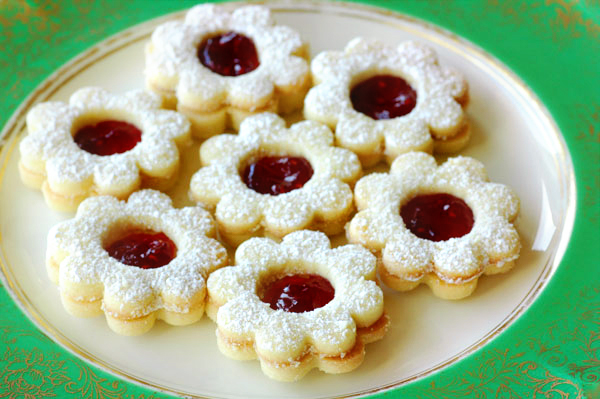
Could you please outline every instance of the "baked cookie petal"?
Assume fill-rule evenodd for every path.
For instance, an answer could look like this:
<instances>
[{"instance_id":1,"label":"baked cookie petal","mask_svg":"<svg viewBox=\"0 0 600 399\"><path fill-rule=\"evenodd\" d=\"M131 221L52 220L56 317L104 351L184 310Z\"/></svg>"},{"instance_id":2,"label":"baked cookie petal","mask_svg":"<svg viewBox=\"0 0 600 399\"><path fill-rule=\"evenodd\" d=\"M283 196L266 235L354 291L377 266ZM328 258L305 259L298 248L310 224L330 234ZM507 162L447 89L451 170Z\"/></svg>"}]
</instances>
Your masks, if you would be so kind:
<instances>
[{"instance_id":1,"label":"baked cookie petal","mask_svg":"<svg viewBox=\"0 0 600 399\"><path fill-rule=\"evenodd\" d=\"M112 195L118 197L123 197L139 188L140 182L139 168L134 159L128 156L119 156L122 154L117 154L111 163L95 163L93 171L94 181L94 185L100 193Z\"/></svg>"},{"instance_id":2,"label":"baked cookie petal","mask_svg":"<svg viewBox=\"0 0 600 399\"><path fill-rule=\"evenodd\" d=\"M222 104L227 100L229 87L224 79L220 77L215 77L208 71L202 68L198 65L194 65L190 62L185 70L180 73L179 82L176 91L176 95L181 105L179 110L184 112L187 108L201 112L210 112L218 110L222 108Z\"/></svg>"},{"instance_id":3,"label":"baked cookie petal","mask_svg":"<svg viewBox=\"0 0 600 399\"><path fill-rule=\"evenodd\" d=\"M411 234L406 232L397 232L386 244L382 254L382 258L386 263L386 267L389 273L393 275L401 276L403 280L411 282L420 281L426 273L430 272L433 264L433 252L432 243L426 242Z\"/></svg>"},{"instance_id":4,"label":"baked cookie petal","mask_svg":"<svg viewBox=\"0 0 600 399\"><path fill-rule=\"evenodd\" d=\"M173 112L159 109L162 100L157 95L136 90L118 96L98 87L84 87L73 93L68 103L54 102L39 104L32 108L28 114L28 134L20 145L21 158L19 164L20 175L24 183L33 188L41 188L48 205L57 210L74 211L82 200L93 195L111 194L124 198L141 186L166 189L175 182L179 163L178 145L182 147L190 142L190 124L184 117ZM78 134L86 129L87 141L76 143ZM100 124L108 124L101 128Z\"/></svg>"},{"instance_id":5,"label":"baked cookie petal","mask_svg":"<svg viewBox=\"0 0 600 399\"><path fill-rule=\"evenodd\" d=\"M425 45L414 42L405 42L395 47L375 40L356 38L348 43L343 51L326 51L317 55L311 63L311 70L316 86L310 89L305 99L304 115L308 119L313 119L329 125L335 132L338 143L342 146L356 152L364 166L372 166L384 157L391 163L398 156L409 151L457 151L468 142L469 132L463 109L467 98L467 85L459 73L445 66L440 66L434 51ZM354 88L374 77L401 80L415 95L412 107L404 113L385 116L357 110L354 105ZM372 105L375 99L368 99Z\"/></svg>"},{"instance_id":6,"label":"baked cookie petal","mask_svg":"<svg viewBox=\"0 0 600 399\"><path fill-rule=\"evenodd\" d=\"M190 118L195 136L205 138L221 133L228 127L238 129L241 121L250 115L265 111L290 112L301 107L303 99L310 85L307 45L302 41L298 33L288 27L276 25L267 6L244 6L231 11L226 7L204 3L189 10L183 23L167 22L156 29L146 47L146 86L161 95L164 101ZM257 64L252 63L246 70L238 63L234 74L224 72L210 63L204 65L198 55L206 41L219 35L224 35L234 32L237 38L251 42L256 52ZM237 60L243 62L243 57Z\"/></svg>"},{"instance_id":7,"label":"baked cookie petal","mask_svg":"<svg viewBox=\"0 0 600 399\"><path fill-rule=\"evenodd\" d=\"M221 231L225 233L236 234L243 234L248 231L257 231L264 214L268 214L268 211L265 212L259 198L255 198L255 196L241 197L233 193L228 193L220 198L219 202L216 209L215 215L221 227Z\"/></svg>"},{"instance_id":8,"label":"baked cookie petal","mask_svg":"<svg viewBox=\"0 0 600 399\"><path fill-rule=\"evenodd\" d=\"M215 232L214 223L208 212L198 207L174 209L169 196L152 190L142 190L131 195L128 202L121 201L111 196L98 196L83 200L75 218L59 223L49 231L46 263L50 278L59 285L62 302L68 312L76 316L89 317L104 312L110 328L122 335L137 335L149 331L157 318L173 325L186 325L196 321L202 317L206 302L206 279L210 273L227 264L227 251L213 237ZM140 234L144 236L162 234L174 244L174 251L164 263L146 268L129 263L134 253L127 252L123 255L111 255L111 246L122 239L136 239Z\"/></svg>"},{"instance_id":9,"label":"baked cookie petal","mask_svg":"<svg viewBox=\"0 0 600 399\"><path fill-rule=\"evenodd\" d=\"M353 243L358 243L365 246L374 251L379 251L384 248L389 237L393 236L395 228L402 220L389 219L390 212L385 212L378 213L368 209L355 214L347 228L347 235Z\"/></svg>"},{"instance_id":10,"label":"baked cookie petal","mask_svg":"<svg viewBox=\"0 0 600 399\"><path fill-rule=\"evenodd\" d=\"M232 191L237 186L242 186L243 182L236 176L237 170L229 165L212 165L201 169L194 174L190 183L190 190L191 198L201 203L210 209L214 209L221 199Z\"/></svg>"},{"instance_id":11,"label":"baked cookie petal","mask_svg":"<svg viewBox=\"0 0 600 399\"><path fill-rule=\"evenodd\" d=\"M345 100L345 90L342 86L329 81L325 78L322 83L310 89L305 98L304 116L308 119L317 121L326 124L332 129L336 128L338 121L338 115L343 115L343 111L352 105L347 98Z\"/></svg>"},{"instance_id":12,"label":"baked cookie petal","mask_svg":"<svg viewBox=\"0 0 600 399\"><path fill-rule=\"evenodd\" d=\"M210 307L209 315L217 322L217 339L221 352L235 360L258 358L264 373L277 380L290 381L300 379L314 367L329 373L338 373L350 371L359 366L364 357L364 344L383 338L388 322L383 309L383 293L375 282L375 257L362 247L351 245L331 249L329 241L323 233L312 231L298 231L284 237L280 244L266 238L254 238L243 243L236 252L236 265L216 271L207 279ZM265 290L269 290L271 284L278 279L299 276L316 275L329 281L334 288L333 298L323 305L304 312L297 313L277 308L262 300ZM364 330L374 332L365 335Z\"/></svg>"},{"instance_id":13,"label":"baked cookie petal","mask_svg":"<svg viewBox=\"0 0 600 399\"><path fill-rule=\"evenodd\" d=\"M494 274L508 271L519 256L520 242L518 232L511 223L518 213L519 201L511 189L501 184L489 182L483 163L468 157L455 157L438 166L432 156L424 153L408 153L400 156L393 162L389 174L374 174L364 177L355 186L355 200L360 211L347 226L347 235L350 242L359 243L376 252L381 257L380 274L383 281L391 288L402 291L410 290L422 283L427 284L437 296L447 299L461 299L474 292L480 274ZM414 210L405 212L405 207L417 200ZM436 214L435 221L427 219L428 214Z\"/></svg>"},{"instance_id":14,"label":"baked cookie petal","mask_svg":"<svg viewBox=\"0 0 600 399\"><path fill-rule=\"evenodd\" d=\"M216 214L222 236L234 246L255 235L264 233L271 236L281 237L293 231L306 228L323 230L328 234L336 234L341 232L353 209L351 185L361 176L362 170L356 156L347 150L333 147L333 135L325 125L310 121L300 122L287 128L283 119L273 113L263 113L248 118L243 122L238 135L219 135L208 140L201 146L200 157L204 166L192 176L190 188L192 198L210 208L216 207ZM289 176L265 185L267 191L259 191L260 179L272 179L258 174L252 184L243 175L250 172L262 159L266 162L278 162L299 164L298 171L290 172ZM268 192L281 184L287 184L299 176L306 176L302 183L296 183L292 189L284 189L280 192ZM279 165L274 169L288 167Z\"/></svg>"},{"instance_id":15,"label":"baked cookie petal","mask_svg":"<svg viewBox=\"0 0 600 399\"><path fill-rule=\"evenodd\" d=\"M442 244L434 245L433 257L434 271L441 279L450 282L457 282L470 280L479 276L483 271L483 267L488 261L481 244L477 241L464 240L458 239L450 239Z\"/></svg>"},{"instance_id":16,"label":"baked cookie petal","mask_svg":"<svg viewBox=\"0 0 600 399\"><path fill-rule=\"evenodd\" d=\"M151 137L145 140L143 139L139 146L137 157L136 156L137 165L144 175L151 177L174 176L178 170L180 158L178 147L173 141L165 141L164 139Z\"/></svg>"}]
</instances>

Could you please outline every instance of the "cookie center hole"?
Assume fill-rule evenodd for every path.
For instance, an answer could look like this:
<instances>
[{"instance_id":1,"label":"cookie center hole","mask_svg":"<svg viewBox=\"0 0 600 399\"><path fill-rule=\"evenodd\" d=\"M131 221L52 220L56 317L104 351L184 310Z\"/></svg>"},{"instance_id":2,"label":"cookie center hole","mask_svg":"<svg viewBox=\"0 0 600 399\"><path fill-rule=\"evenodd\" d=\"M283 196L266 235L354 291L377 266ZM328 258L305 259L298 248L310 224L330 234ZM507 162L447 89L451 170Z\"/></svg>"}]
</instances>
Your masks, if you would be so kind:
<instances>
[{"instance_id":1,"label":"cookie center hole","mask_svg":"<svg viewBox=\"0 0 600 399\"><path fill-rule=\"evenodd\" d=\"M152 269L161 267L167 264L176 256L177 248L175 244L167 235L162 232L156 232L149 230L131 230L122 234L118 239L109 242L104 248L108 252L110 256L122 263L131 266L135 266L144 269Z\"/></svg>"},{"instance_id":2,"label":"cookie center hole","mask_svg":"<svg viewBox=\"0 0 600 399\"><path fill-rule=\"evenodd\" d=\"M419 195L413 198L401 207L400 213L403 220L408 229L417 237L434 241L442 241L463 236L470 232L474 223L474 217L471 208L461 199L450 194L442 193Z\"/></svg>"},{"instance_id":3,"label":"cookie center hole","mask_svg":"<svg viewBox=\"0 0 600 399\"><path fill-rule=\"evenodd\" d=\"M355 85L351 90L350 97L354 109L376 120L392 119L410 113L416 105L417 97L416 91L403 79L399 77L390 75L377 75Z\"/></svg>"},{"instance_id":4,"label":"cookie center hole","mask_svg":"<svg viewBox=\"0 0 600 399\"><path fill-rule=\"evenodd\" d=\"M242 178L245 184L253 190L262 194L279 195L302 187L313 175L313 169L309 161L302 157L282 156L265 156L247 165L243 171Z\"/></svg>"},{"instance_id":5,"label":"cookie center hole","mask_svg":"<svg viewBox=\"0 0 600 399\"><path fill-rule=\"evenodd\" d=\"M102 156L107 156L128 151L135 147L137 143L141 141L142 131L134 125L127 122L115 120L106 120L93 124L88 124L77 130L73 137L76 144L86 152Z\"/></svg>"},{"instance_id":6,"label":"cookie center hole","mask_svg":"<svg viewBox=\"0 0 600 399\"><path fill-rule=\"evenodd\" d=\"M277 279L267 284L261 297L262 301L269 304L272 309L277 310L281 309L287 312L299 313L308 312L324 306L334 298L335 292L334 288L328 280L321 276L316 274L292 274Z\"/></svg>"},{"instance_id":7,"label":"cookie center hole","mask_svg":"<svg viewBox=\"0 0 600 399\"><path fill-rule=\"evenodd\" d=\"M259 66L259 61L257 52L253 41L249 38L239 33L231 31L207 38L199 45L197 53L198 58L201 63L212 71L223 76L239 76L251 72Z\"/></svg>"}]
</instances>

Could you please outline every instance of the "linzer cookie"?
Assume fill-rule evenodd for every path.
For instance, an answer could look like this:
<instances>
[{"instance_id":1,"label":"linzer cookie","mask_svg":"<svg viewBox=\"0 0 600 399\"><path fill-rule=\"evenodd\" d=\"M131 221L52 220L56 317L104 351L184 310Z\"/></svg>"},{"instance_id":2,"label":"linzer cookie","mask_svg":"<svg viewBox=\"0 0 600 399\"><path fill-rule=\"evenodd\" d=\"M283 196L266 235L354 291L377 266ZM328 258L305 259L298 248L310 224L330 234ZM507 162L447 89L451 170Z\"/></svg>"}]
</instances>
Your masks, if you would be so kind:
<instances>
[{"instance_id":1,"label":"linzer cookie","mask_svg":"<svg viewBox=\"0 0 600 399\"><path fill-rule=\"evenodd\" d=\"M215 213L221 236L235 245L253 236L266 234L280 238L293 231L304 229L320 230L329 235L340 233L354 210L351 186L361 176L361 167L357 157L351 151L333 146L333 135L327 126L313 121L303 121L286 128L284 120L274 114L264 113L247 118L242 124L238 135L224 134L209 139L201 145L200 156L203 167L191 177L191 197L209 208L216 208Z\"/></svg>"},{"instance_id":2,"label":"linzer cookie","mask_svg":"<svg viewBox=\"0 0 600 399\"><path fill-rule=\"evenodd\" d=\"M159 96L141 91L133 91L120 95L112 94L100 88L87 87L76 91L71 97L69 103L57 102L40 103L32 108L27 115L28 134L20 144L20 155L19 170L22 181L28 186L42 190L46 201L51 208L63 211L74 211L82 200L93 195L110 195L125 198L141 186L166 190L176 181L180 162L179 148L191 142L190 125L185 117L173 111L159 109L161 102Z\"/></svg>"},{"instance_id":3,"label":"linzer cookie","mask_svg":"<svg viewBox=\"0 0 600 399\"><path fill-rule=\"evenodd\" d=\"M271 378L284 381L298 380L314 367L328 373L342 373L351 371L361 364L365 355L365 344L381 339L387 330L388 318L384 313L382 292L375 282L376 258L366 249L357 245L346 245L331 250L329 240L322 232L299 231L288 235L279 244L267 238L253 238L242 244L236 252L236 265L215 271L207 281L209 297L207 313L217 324L217 342L222 353L236 360L259 359L264 373Z\"/></svg>"},{"instance_id":4,"label":"linzer cookie","mask_svg":"<svg viewBox=\"0 0 600 399\"><path fill-rule=\"evenodd\" d=\"M427 284L437 296L447 299L459 299L470 295L476 287L478 279L482 274L493 274L506 272L513 267L521 247L518 233L511 223L517 216L520 202L511 189L505 185L489 182L485 169L481 163L469 157L453 157L438 167L433 156L420 152L414 152L399 156L393 163L389 174L377 173L362 178L357 184L355 190L355 201L359 211L348 225L347 234L350 242L362 244L382 256L380 276L388 286L401 291L410 290L422 283Z\"/></svg>"},{"instance_id":5,"label":"linzer cookie","mask_svg":"<svg viewBox=\"0 0 600 399\"><path fill-rule=\"evenodd\" d=\"M285 113L302 108L303 99L311 83L307 59L308 50L298 33L288 27L276 25L267 7L249 6L239 8L232 12L221 6L203 4L192 8L187 14L184 21L172 21L159 26L154 32L146 48L146 86L163 96L169 104L190 118L196 137L204 138L221 133L229 126L237 130L241 121L249 115L267 111Z\"/></svg>"},{"instance_id":6,"label":"linzer cookie","mask_svg":"<svg viewBox=\"0 0 600 399\"><path fill-rule=\"evenodd\" d=\"M49 232L46 261L49 278L59 285L62 302L66 310L74 316L89 317L104 313L110 328L121 335L138 335L150 330L157 318L173 325L187 325L200 319L204 313L206 294L206 279L211 272L227 264L227 252L215 239L215 225L209 213L199 207L173 209L169 196L153 190L143 190L132 194L127 202L108 196L98 196L86 199L79 207L75 218L55 225Z\"/></svg>"},{"instance_id":7,"label":"linzer cookie","mask_svg":"<svg viewBox=\"0 0 600 399\"><path fill-rule=\"evenodd\" d=\"M344 51L326 51L316 55L311 64L311 70L316 86L309 91L305 99L304 114L306 118L326 123L335 131L337 144L358 154L363 166L372 166L383 158L391 163L396 156L409 151L420 151L446 153L458 151L466 145L470 136L470 130L463 109L468 100L467 84L459 73L439 64L435 52L425 45L410 41L404 42L396 46L389 46L375 40L356 38L348 43Z\"/></svg>"}]
</instances>

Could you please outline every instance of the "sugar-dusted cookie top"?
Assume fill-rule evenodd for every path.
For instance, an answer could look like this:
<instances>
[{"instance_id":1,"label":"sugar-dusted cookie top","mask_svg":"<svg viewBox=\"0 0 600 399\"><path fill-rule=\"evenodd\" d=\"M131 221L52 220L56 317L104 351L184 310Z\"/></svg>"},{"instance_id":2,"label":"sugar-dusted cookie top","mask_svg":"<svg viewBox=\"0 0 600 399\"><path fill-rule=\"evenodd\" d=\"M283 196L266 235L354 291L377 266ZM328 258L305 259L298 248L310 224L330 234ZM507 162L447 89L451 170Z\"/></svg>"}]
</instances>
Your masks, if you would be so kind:
<instances>
[{"instance_id":1,"label":"sugar-dusted cookie top","mask_svg":"<svg viewBox=\"0 0 600 399\"><path fill-rule=\"evenodd\" d=\"M342 228L353 210L352 192L349 186L361 176L361 167L357 157L351 151L333 146L333 135L326 126L314 121L299 122L287 128L283 119L273 114L265 113L247 118L242 124L238 135L224 134L209 139L201 146L200 156L203 167L192 177L190 186L192 198L210 207L216 207L216 218L222 233L229 234L260 233L260 229L279 237L293 231L305 228L321 227L325 230L332 226Z\"/></svg>"},{"instance_id":2,"label":"sugar-dusted cookie top","mask_svg":"<svg viewBox=\"0 0 600 399\"><path fill-rule=\"evenodd\" d=\"M48 235L47 264L50 278L59 285L64 305L74 315L90 316L104 311L111 328L120 334L131 335L141 334L151 328L157 317L171 324L188 324L199 319L203 315L206 292L205 281L210 273L226 264L227 252L215 239L215 226L210 214L201 207L173 208L169 196L153 190L142 190L132 194L126 203L111 196L90 197L81 203L74 218L60 223L52 228Z\"/></svg>"},{"instance_id":3,"label":"sugar-dusted cookie top","mask_svg":"<svg viewBox=\"0 0 600 399\"><path fill-rule=\"evenodd\" d=\"M519 235L511 222L518 214L519 202L513 191L505 185L489 182L484 166L473 158L456 156L438 167L433 156L420 152L413 152L399 156L392 165L389 173L375 173L362 178L357 184L355 190L355 201L359 211L349 224L347 232L350 242L363 244L371 250L381 252L383 260L382 277L385 283L399 290L412 289L422 281L431 286L436 295L453 299L468 295L474 290L477 279L482 273L491 274L505 271L512 267L520 249ZM461 287L469 282L468 288Z\"/></svg>"},{"instance_id":4,"label":"sugar-dusted cookie top","mask_svg":"<svg viewBox=\"0 0 600 399\"><path fill-rule=\"evenodd\" d=\"M67 103L55 101L37 104L27 114L28 135L20 142L20 170L23 181L29 186L42 189L49 205L59 210L75 210L80 201L91 195L104 194L125 197L141 186L160 187L175 180L179 164L179 146L190 142L190 126L185 117L173 111L160 109L160 97L143 91L131 91L124 94L113 94L97 87L86 87L75 92Z\"/></svg>"},{"instance_id":5,"label":"sugar-dusted cookie top","mask_svg":"<svg viewBox=\"0 0 600 399\"><path fill-rule=\"evenodd\" d=\"M194 7L187 13L184 21L170 21L160 26L153 32L151 40L146 49L146 79L148 87L177 103L178 109L187 114L200 116L199 129L218 126L212 123L217 119L222 120L218 125L220 131L196 132L203 137L222 132L226 123L226 114L230 113L230 120L239 118L234 109L251 113L264 111L287 112L302 107L302 100L310 83L310 75L307 60L307 47L297 32L286 26L276 25L268 8L261 6L244 6L231 11L225 6L203 4ZM238 128L234 122L232 127Z\"/></svg>"},{"instance_id":6,"label":"sugar-dusted cookie top","mask_svg":"<svg viewBox=\"0 0 600 399\"><path fill-rule=\"evenodd\" d=\"M272 378L283 380L298 380L314 367L330 373L346 372L358 367L364 356L364 344L381 338L385 333L387 322L383 308L383 294L375 281L376 258L366 249L357 245L347 245L332 249L326 236L322 232L298 231L285 236L280 244L268 238L253 238L242 244L236 252L236 265L214 272L208 279L209 305L207 312L217 322L219 347L228 356L239 359L259 358L263 371Z\"/></svg>"},{"instance_id":7,"label":"sugar-dusted cookie top","mask_svg":"<svg viewBox=\"0 0 600 399\"><path fill-rule=\"evenodd\" d=\"M459 73L438 63L437 56L431 48L418 42L406 41L394 47L372 39L356 38L348 43L344 51L325 51L317 55L311 62L311 70L316 86L311 89L305 99L304 115L308 119L316 120L328 124L335 132L338 144L357 153L364 166L372 165L385 156L390 163L399 154L414 150L444 152L459 150L468 142L469 132L462 106L468 99L467 84Z\"/></svg>"}]
</instances>

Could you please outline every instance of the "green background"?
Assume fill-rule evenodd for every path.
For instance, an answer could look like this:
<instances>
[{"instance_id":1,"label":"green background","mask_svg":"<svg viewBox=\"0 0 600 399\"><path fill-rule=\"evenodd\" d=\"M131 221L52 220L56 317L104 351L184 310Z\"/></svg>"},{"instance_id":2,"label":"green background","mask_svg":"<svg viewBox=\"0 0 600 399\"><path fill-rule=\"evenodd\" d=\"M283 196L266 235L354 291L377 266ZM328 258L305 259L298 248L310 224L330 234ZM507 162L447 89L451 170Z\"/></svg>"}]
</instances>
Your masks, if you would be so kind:
<instances>
[{"instance_id":1,"label":"green background","mask_svg":"<svg viewBox=\"0 0 600 399\"><path fill-rule=\"evenodd\" d=\"M600 398L600 27L600 0L504 0L471 1L415 0L409 1L377 0L368 3L422 19L443 27L471 41L497 57L520 76L542 100L560 127L573 158L577 189L577 210L574 231L565 256L548 287L526 313L505 332L471 356L444 370L381 397L449 398ZM195 1L140 0L100 2L78 1L28 1L0 0L0 86L5 90L1 99L0 126L4 125L20 103L48 75L78 53L113 34L148 19L195 5ZM167 396L121 380L82 361L60 347L38 330L22 313L2 287L0 291L0 398L162 398Z\"/></svg>"}]
</instances>

